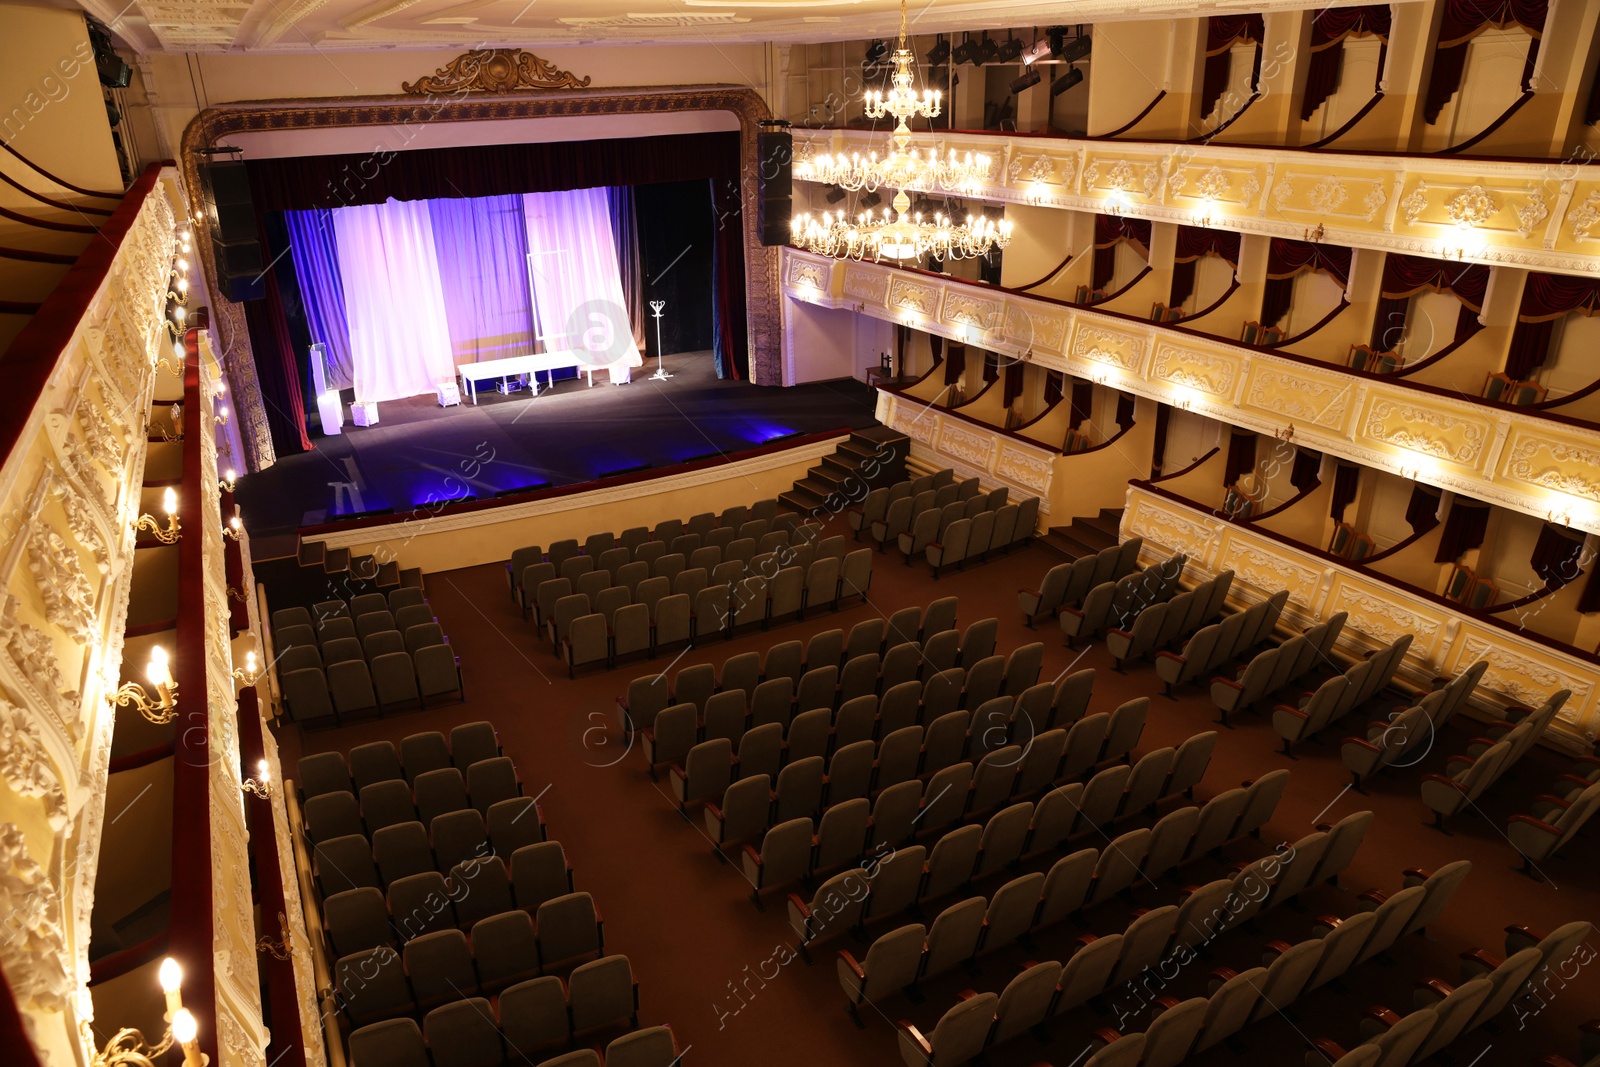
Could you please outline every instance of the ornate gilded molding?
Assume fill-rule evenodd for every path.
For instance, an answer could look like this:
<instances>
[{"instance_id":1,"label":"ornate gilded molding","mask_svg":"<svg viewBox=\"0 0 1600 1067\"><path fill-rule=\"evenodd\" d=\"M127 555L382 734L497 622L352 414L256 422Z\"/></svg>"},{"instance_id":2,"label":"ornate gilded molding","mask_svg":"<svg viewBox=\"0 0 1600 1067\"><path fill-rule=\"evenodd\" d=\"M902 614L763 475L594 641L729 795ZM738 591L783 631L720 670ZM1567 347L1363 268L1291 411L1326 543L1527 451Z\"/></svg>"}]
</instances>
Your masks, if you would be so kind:
<instances>
[{"instance_id":1,"label":"ornate gilded molding","mask_svg":"<svg viewBox=\"0 0 1600 1067\"><path fill-rule=\"evenodd\" d=\"M531 53L516 48L478 49L464 53L431 75L421 77L416 82L402 83L402 91L411 95L424 95L436 93L511 93L532 90L586 89L591 83L589 75L580 78Z\"/></svg>"},{"instance_id":2,"label":"ornate gilded molding","mask_svg":"<svg viewBox=\"0 0 1600 1067\"><path fill-rule=\"evenodd\" d=\"M183 177L186 188L198 189L200 153L232 134L325 128L408 127L427 122L479 122L551 117L581 117L727 110L739 119L741 138L740 197L744 238L747 333L752 381L760 385L782 385L783 379L779 310L778 249L761 244L757 206L759 202L758 124L771 114L758 92L743 86L709 84L642 88L575 89L558 93L517 92L485 98L458 90L441 94L260 101L207 108L190 121L182 139ZM208 221L197 222L196 243L213 298L212 314L224 324L222 362L235 389L233 406L250 430L244 434L254 470L272 455L259 389L255 386L253 357L241 307L222 297L212 256Z\"/></svg>"}]
</instances>

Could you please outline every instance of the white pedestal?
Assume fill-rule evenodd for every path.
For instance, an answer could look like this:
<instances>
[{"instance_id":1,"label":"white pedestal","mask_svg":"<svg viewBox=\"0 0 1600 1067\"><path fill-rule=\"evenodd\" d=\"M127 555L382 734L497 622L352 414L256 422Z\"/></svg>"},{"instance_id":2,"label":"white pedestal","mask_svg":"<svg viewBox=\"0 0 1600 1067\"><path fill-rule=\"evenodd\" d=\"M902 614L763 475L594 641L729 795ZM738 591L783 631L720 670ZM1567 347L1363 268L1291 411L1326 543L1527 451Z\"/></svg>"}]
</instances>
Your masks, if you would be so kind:
<instances>
[{"instance_id":1,"label":"white pedestal","mask_svg":"<svg viewBox=\"0 0 1600 1067\"><path fill-rule=\"evenodd\" d=\"M458 384L452 379L437 383L436 390L439 406L444 407L460 405L460 393Z\"/></svg>"},{"instance_id":2,"label":"white pedestal","mask_svg":"<svg viewBox=\"0 0 1600 1067\"><path fill-rule=\"evenodd\" d=\"M342 433L343 407L338 390L327 390L317 395L317 404L323 433L327 435L337 435Z\"/></svg>"},{"instance_id":3,"label":"white pedestal","mask_svg":"<svg viewBox=\"0 0 1600 1067\"><path fill-rule=\"evenodd\" d=\"M356 401L351 408L352 423L360 428L379 424L379 414L377 402Z\"/></svg>"}]
</instances>

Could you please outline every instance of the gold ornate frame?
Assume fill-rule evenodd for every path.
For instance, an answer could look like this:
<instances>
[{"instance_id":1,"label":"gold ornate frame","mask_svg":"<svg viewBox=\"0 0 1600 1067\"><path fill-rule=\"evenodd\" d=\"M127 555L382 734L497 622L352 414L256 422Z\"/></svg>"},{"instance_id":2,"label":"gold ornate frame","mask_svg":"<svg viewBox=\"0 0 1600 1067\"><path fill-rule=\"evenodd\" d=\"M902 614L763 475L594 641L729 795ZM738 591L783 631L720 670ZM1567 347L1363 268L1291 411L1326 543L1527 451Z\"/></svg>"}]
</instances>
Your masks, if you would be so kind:
<instances>
[{"instance_id":1,"label":"gold ornate frame","mask_svg":"<svg viewBox=\"0 0 1600 1067\"><path fill-rule=\"evenodd\" d=\"M771 116L765 102L753 89L730 85L679 86L569 90L469 96L465 93L261 101L206 108L190 122L183 135L181 169L188 191L199 191L199 153L235 133L347 127L400 126L421 123L718 111L728 111L739 119L741 160L740 192L745 243L745 277L751 378L756 385L782 385L776 249L761 245L758 214L759 190L757 151L758 124ZM217 347L232 388L249 470L261 470L275 461L242 307L221 295L205 219L196 222L197 245L211 296L213 320L220 331Z\"/></svg>"}]
</instances>

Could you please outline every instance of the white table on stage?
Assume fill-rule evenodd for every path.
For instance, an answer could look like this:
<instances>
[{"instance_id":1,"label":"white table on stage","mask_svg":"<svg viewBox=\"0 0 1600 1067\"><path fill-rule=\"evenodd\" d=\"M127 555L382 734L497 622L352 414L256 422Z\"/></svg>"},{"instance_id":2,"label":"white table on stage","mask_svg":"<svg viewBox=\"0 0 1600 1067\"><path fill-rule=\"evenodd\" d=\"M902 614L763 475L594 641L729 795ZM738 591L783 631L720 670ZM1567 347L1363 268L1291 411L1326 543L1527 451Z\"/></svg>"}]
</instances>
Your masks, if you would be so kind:
<instances>
[{"instance_id":1,"label":"white table on stage","mask_svg":"<svg viewBox=\"0 0 1600 1067\"><path fill-rule=\"evenodd\" d=\"M586 373L592 388L594 372L609 369L614 383L627 381L631 370L626 365L594 363L588 350L574 349L510 357L458 365L456 369L464 389L471 397L473 404L477 403L476 385L481 381L507 378L527 374L534 396L538 393L537 373L542 371L548 373L556 369L574 368Z\"/></svg>"}]
</instances>

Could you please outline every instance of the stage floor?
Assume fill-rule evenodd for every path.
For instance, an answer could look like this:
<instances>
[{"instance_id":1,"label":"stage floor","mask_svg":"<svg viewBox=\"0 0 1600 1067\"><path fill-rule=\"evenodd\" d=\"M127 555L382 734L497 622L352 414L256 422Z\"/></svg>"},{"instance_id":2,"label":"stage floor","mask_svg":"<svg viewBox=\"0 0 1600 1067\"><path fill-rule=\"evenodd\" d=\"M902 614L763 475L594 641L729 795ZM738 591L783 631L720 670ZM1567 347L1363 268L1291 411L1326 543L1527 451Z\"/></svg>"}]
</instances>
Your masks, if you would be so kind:
<instances>
[{"instance_id":1,"label":"stage floor","mask_svg":"<svg viewBox=\"0 0 1600 1067\"><path fill-rule=\"evenodd\" d=\"M709 352L667 356L670 381L649 380L652 364L635 371L634 381L618 387L598 381L591 389L583 378L561 381L535 398L525 391L505 395L484 387L477 404L441 409L430 395L380 404L380 424L363 428L346 423L342 435L312 437L316 448L240 480L237 495L247 528L256 538L386 508L401 512L443 499L488 498L507 491L579 483L618 473L751 449L782 437L872 425L876 393L861 382L845 379L781 389L716 379Z\"/></svg>"}]
</instances>

